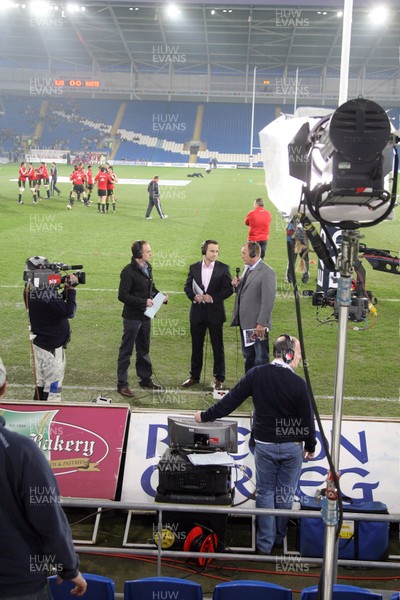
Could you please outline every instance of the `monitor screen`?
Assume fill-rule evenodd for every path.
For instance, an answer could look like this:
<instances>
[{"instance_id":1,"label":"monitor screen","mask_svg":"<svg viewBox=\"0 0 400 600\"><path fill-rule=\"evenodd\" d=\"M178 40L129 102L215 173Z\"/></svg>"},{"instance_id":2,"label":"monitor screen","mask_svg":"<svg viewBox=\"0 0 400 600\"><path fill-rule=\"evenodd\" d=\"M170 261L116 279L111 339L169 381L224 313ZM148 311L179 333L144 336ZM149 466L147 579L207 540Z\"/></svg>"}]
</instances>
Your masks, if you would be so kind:
<instances>
[{"instance_id":1,"label":"monitor screen","mask_svg":"<svg viewBox=\"0 0 400 600\"><path fill-rule=\"evenodd\" d=\"M219 420L211 422L201 423L197 423L194 418L182 417L168 417L168 429L170 448L185 448L194 450L214 450L218 449L233 453L237 452L237 421Z\"/></svg>"}]
</instances>

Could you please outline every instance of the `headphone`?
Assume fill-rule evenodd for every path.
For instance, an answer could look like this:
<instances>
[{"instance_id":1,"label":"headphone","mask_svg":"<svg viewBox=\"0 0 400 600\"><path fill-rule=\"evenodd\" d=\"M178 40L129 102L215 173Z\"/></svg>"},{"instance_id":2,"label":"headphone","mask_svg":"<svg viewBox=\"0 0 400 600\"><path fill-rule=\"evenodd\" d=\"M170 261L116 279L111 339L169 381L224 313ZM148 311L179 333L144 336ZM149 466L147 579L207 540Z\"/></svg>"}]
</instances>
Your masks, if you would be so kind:
<instances>
[{"instance_id":1,"label":"headphone","mask_svg":"<svg viewBox=\"0 0 400 600\"><path fill-rule=\"evenodd\" d=\"M143 246L143 242L142 240L138 240L134 242L132 246L132 252L133 256L135 259L139 259L142 258Z\"/></svg>"},{"instance_id":2,"label":"headphone","mask_svg":"<svg viewBox=\"0 0 400 600\"><path fill-rule=\"evenodd\" d=\"M285 337L284 341L277 341L274 345L274 356L280 356L284 363L288 364L293 361L295 354L295 343L292 337L288 334L282 334L277 338Z\"/></svg>"},{"instance_id":3,"label":"headphone","mask_svg":"<svg viewBox=\"0 0 400 600\"><path fill-rule=\"evenodd\" d=\"M183 549L186 553L190 551L195 552L213 553L217 551L218 547L218 537L212 530L196 525L189 533L185 540ZM204 558L198 557L198 562L201 567L207 566L212 559L210 558Z\"/></svg>"},{"instance_id":4,"label":"headphone","mask_svg":"<svg viewBox=\"0 0 400 600\"><path fill-rule=\"evenodd\" d=\"M259 245L258 243L253 241L249 241L248 243L249 257L251 258L255 258L257 255L257 248Z\"/></svg>"},{"instance_id":5,"label":"headphone","mask_svg":"<svg viewBox=\"0 0 400 600\"><path fill-rule=\"evenodd\" d=\"M201 244L200 250L201 248L201 254L205 256L209 245L211 244L215 244L218 245L218 243L216 240L208 239Z\"/></svg>"}]
</instances>

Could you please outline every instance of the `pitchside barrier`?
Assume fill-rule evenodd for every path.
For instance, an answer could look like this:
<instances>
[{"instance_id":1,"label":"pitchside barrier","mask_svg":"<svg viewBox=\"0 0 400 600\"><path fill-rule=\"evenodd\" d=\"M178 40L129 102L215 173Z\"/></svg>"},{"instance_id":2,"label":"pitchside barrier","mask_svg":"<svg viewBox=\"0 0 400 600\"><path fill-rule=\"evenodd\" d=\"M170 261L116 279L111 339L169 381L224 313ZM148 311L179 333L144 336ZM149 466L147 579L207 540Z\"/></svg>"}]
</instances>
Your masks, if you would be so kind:
<instances>
[{"instance_id":1,"label":"pitchside barrier","mask_svg":"<svg viewBox=\"0 0 400 600\"><path fill-rule=\"evenodd\" d=\"M44 452L56 476L66 506L81 506L85 498L90 507L96 507L98 516L92 540L75 542L95 544L98 524L104 502L111 502L114 509L129 507L123 544L128 544L128 536L132 518L135 512L145 510L159 516L165 511L170 514L175 510L192 514L199 511L199 507L172 504L164 505L154 502L158 483L158 464L169 445L167 423L167 416L189 416L194 412L155 410L131 410L129 406L118 404L99 405L90 403L66 404L3 402L0 406L0 413L5 417L8 428L31 437ZM400 498L397 485L398 457L395 452L400 431L400 419L344 418L342 424L340 463L340 478L342 494L351 500L350 514L346 514L346 521L399 522ZM250 415L239 413L234 415L238 422L238 452L233 455L232 480L235 493L232 505L222 507L201 505L201 513L247 516L252 538L247 550L254 551L255 516L261 509L255 510L255 475L253 449L250 444ZM328 464L321 441L321 434L317 432L317 445L314 460L304 462L297 492L299 501L294 503L294 509L300 509L300 498L304 510L293 510L289 513L292 518L311 516L320 521L320 515L307 509L313 506L316 491L325 487ZM380 502L386 505L389 515L360 513L359 508L369 502ZM288 428L296 428L297 424L283 420L279 425L283 435L288 433ZM326 418L322 421L327 440L331 439L331 420ZM343 535L350 535L348 529L343 531Z\"/></svg>"}]
</instances>

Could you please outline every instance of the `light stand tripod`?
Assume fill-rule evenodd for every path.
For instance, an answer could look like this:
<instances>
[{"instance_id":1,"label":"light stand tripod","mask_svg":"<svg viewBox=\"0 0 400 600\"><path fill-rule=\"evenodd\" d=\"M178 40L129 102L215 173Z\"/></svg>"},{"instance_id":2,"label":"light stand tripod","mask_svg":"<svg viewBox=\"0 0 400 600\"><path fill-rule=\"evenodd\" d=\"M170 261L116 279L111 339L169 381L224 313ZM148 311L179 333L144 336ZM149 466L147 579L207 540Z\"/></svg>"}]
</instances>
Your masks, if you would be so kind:
<instances>
[{"instance_id":1,"label":"light stand tripod","mask_svg":"<svg viewBox=\"0 0 400 600\"><path fill-rule=\"evenodd\" d=\"M358 231L344 229L341 244L341 250L337 262L337 268L340 274L338 285L337 298L339 314L338 319L339 328L337 350L333 415L333 424L331 450L332 462L337 473L339 469L340 441L342 414L346 349L348 319L351 302L351 279L358 256L360 235ZM337 571L338 545L337 535L338 515L338 493L331 473L328 473L326 495L321 499L322 505L322 516L325 526L324 561L324 576L322 582L322 600L331 600L333 585L336 581Z\"/></svg>"}]
</instances>

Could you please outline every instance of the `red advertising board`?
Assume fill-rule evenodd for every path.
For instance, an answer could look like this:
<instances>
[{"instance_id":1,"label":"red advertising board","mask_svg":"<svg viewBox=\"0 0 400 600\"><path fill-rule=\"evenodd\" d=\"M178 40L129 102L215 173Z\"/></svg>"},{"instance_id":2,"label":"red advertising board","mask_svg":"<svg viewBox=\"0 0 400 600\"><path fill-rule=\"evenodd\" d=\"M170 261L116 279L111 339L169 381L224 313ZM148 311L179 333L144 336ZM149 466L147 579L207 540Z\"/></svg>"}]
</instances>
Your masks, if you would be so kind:
<instances>
[{"instance_id":1,"label":"red advertising board","mask_svg":"<svg viewBox=\"0 0 400 600\"><path fill-rule=\"evenodd\" d=\"M44 453L57 479L61 496L78 498L115 499L118 477L121 464L122 451L129 414L129 407L122 405L104 406L81 404L65 404L1 403L0 414L6 419L6 427L10 430L30 437Z\"/></svg>"}]
</instances>

